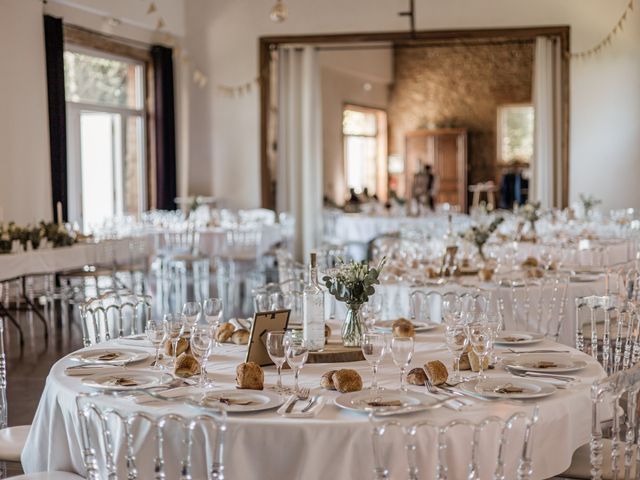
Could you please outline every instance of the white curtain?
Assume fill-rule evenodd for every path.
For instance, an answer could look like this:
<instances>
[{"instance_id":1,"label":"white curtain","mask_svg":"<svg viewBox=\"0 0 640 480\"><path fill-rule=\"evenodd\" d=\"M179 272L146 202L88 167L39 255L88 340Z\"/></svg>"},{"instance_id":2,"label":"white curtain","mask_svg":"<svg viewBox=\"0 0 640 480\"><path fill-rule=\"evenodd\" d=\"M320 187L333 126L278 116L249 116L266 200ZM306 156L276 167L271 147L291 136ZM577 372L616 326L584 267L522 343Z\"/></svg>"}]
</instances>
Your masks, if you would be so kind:
<instances>
[{"instance_id":1,"label":"white curtain","mask_svg":"<svg viewBox=\"0 0 640 480\"><path fill-rule=\"evenodd\" d=\"M561 53L559 40L555 38L543 37L537 37L535 48L533 82L533 102L535 113L534 154L529 198L534 201L540 201L543 208L559 206L562 200L562 173L561 150L562 127L561 112L561 82L560 71Z\"/></svg>"},{"instance_id":2,"label":"white curtain","mask_svg":"<svg viewBox=\"0 0 640 480\"><path fill-rule=\"evenodd\" d=\"M310 252L321 237L322 205L322 123L320 95L320 77L316 50L311 47L281 47L279 51L279 99L278 106L279 118L276 207L279 212L289 212L295 217L295 227L294 254L298 260L306 260Z\"/></svg>"}]
</instances>

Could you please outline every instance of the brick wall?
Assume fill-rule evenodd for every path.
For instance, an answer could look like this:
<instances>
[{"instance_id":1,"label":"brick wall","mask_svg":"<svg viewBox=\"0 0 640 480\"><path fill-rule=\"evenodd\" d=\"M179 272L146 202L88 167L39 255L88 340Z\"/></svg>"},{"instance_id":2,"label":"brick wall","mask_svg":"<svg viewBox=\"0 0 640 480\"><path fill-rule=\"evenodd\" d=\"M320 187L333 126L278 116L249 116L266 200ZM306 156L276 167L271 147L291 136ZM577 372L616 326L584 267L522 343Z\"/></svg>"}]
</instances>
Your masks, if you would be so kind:
<instances>
[{"instance_id":1,"label":"brick wall","mask_svg":"<svg viewBox=\"0 0 640 480\"><path fill-rule=\"evenodd\" d=\"M396 48L394 57L395 81L392 87L388 112L390 134L389 153L404 153L404 132L422 128L459 127L468 129L468 164L470 184L491 179L497 180L496 159L496 115L498 104L531 102L533 62L533 43L511 44L443 46L416 48Z\"/></svg>"}]
</instances>

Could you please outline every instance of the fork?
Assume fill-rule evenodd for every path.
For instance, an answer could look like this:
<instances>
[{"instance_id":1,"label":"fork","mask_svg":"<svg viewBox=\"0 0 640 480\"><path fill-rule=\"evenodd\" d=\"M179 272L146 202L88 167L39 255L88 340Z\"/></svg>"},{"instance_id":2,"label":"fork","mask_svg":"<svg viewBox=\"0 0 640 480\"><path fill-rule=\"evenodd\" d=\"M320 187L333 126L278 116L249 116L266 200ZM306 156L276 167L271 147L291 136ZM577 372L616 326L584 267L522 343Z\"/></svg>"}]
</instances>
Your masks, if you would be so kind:
<instances>
[{"instance_id":1,"label":"fork","mask_svg":"<svg viewBox=\"0 0 640 480\"><path fill-rule=\"evenodd\" d=\"M310 393L310 389L306 387L304 387L299 390L300 391L295 393L296 397L289 405L285 411L285 413L290 413L292 412L295 405L298 401L303 401L308 399Z\"/></svg>"},{"instance_id":2,"label":"fork","mask_svg":"<svg viewBox=\"0 0 640 480\"><path fill-rule=\"evenodd\" d=\"M438 388L433 384L427 376L425 378L425 385L429 393L433 395L440 395L445 396L452 403L458 405L453 409L458 409L465 406L466 404L460 400L455 398L453 394Z\"/></svg>"}]
</instances>

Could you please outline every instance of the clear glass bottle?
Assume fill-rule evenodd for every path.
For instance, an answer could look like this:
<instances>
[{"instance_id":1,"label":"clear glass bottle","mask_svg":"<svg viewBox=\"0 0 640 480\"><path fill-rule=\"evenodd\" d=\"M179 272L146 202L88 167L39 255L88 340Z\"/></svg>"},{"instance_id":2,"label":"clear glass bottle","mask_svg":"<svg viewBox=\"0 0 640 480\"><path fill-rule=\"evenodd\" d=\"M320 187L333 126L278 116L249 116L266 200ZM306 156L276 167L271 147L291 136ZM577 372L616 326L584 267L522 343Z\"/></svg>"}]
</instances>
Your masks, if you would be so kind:
<instances>
[{"instance_id":1,"label":"clear glass bottle","mask_svg":"<svg viewBox=\"0 0 640 480\"><path fill-rule=\"evenodd\" d=\"M314 251L311 255L311 260L309 280L308 284L305 286L303 294L303 334L304 340L308 342L309 351L320 351L325 347L325 338L324 292L318 282L317 259L316 253Z\"/></svg>"}]
</instances>

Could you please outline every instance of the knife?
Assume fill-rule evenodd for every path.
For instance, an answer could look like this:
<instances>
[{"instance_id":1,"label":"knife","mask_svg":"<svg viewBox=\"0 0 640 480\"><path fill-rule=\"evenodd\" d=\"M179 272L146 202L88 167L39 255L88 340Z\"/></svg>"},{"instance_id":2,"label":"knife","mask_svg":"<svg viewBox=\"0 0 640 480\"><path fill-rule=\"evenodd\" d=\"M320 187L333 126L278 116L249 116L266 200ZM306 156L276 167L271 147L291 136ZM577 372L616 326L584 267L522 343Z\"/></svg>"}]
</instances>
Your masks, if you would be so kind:
<instances>
[{"instance_id":1,"label":"knife","mask_svg":"<svg viewBox=\"0 0 640 480\"><path fill-rule=\"evenodd\" d=\"M294 407L298 400L297 396L296 398L295 396L294 398L289 405L285 411L285 413L290 413L292 412Z\"/></svg>"},{"instance_id":2,"label":"knife","mask_svg":"<svg viewBox=\"0 0 640 480\"><path fill-rule=\"evenodd\" d=\"M301 413L305 413L312 409L316 403L318 399L318 397L313 397L310 401L301 411Z\"/></svg>"}]
</instances>

